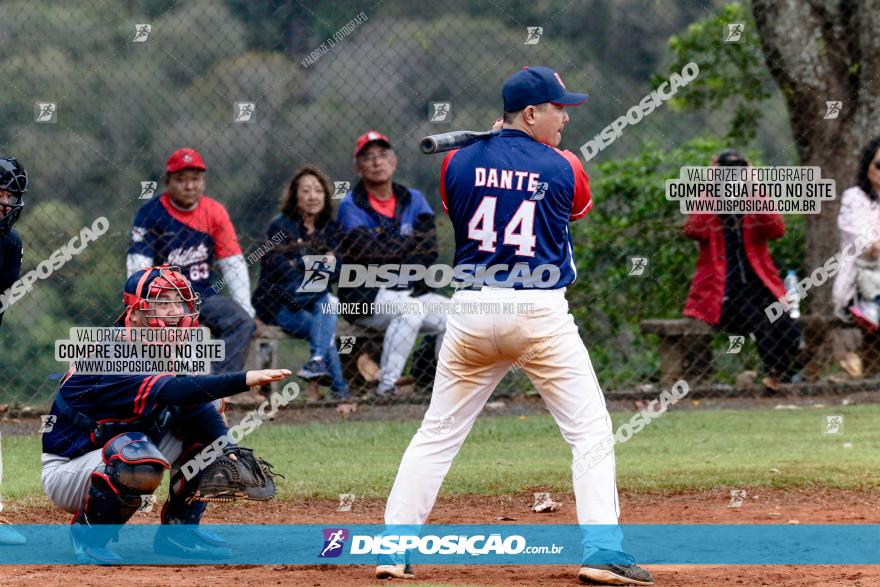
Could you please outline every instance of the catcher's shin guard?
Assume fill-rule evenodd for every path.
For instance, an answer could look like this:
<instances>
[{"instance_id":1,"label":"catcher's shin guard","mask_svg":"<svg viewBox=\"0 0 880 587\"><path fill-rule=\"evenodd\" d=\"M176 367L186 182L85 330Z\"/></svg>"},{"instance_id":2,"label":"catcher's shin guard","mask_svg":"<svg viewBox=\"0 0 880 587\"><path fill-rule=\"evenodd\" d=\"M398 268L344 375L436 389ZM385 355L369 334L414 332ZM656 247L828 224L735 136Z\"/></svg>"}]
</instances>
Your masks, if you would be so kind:
<instances>
[{"instance_id":1,"label":"catcher's shin guard","mask_svg":"<svg viewBox=\"0 0 880 587\"><path fill-rule=\"evenodd\" d=\"M141 506L141 495L152 494L160 485L164 470L169 466L163 455L147 436L137 431L118 435L107 442L102 452L103 462L91 475L88 492L82 508L73 521L73 542L78 555L88 548L102 548L117 535L117 528L111 527L105 531L100 526L125 524Z\"/></svg>"},{"instance_id":2,"label":"catcher's shin guard","mask_svg":"<svg viewBox=\"0 0 880 587\"><path fill-rule=\"evenodd\" d=\"M194 457L204 448L204 444L193 444L185 449L178 460L171 469L171 475L168 499L163 506L161 513L161 524L198 524L207 506L207 503L191 500L198 487L203 472L198 473L190 479L186 479L184 472L180 465L187 462Z\"/></svg>"}]
</instances>

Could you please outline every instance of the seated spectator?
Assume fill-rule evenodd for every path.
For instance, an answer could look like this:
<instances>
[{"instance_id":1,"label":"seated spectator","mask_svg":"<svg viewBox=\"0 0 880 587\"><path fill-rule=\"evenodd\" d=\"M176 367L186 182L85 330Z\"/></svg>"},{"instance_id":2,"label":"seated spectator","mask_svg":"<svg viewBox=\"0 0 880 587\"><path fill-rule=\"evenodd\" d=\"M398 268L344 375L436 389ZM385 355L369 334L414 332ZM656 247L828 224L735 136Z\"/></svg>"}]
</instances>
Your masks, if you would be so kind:
<instances>
[{"instance_id":1,"label":"seated spectator","mask_svg":"<svg viewBox=\"0 0 880 587\"><path fill-rule=\"evenodd\" d=\"M438 256L434 213L424 196L418 191L393 182L397 159L387 136L370 130L357 139L354 152L355 170L360 179L340 205L338 219L342 233L338 250L342 263L364 265L405 264L432 265ZM399 392L397 385L420 331L438 334L434 357L440 350L447 317L441 312L426 312L424 303L449 304L448 298L430 291L422 280L393 287L378 287L369 283L360 287L339 287L338 294L343 303L357 304L343 309L357 308L361 311L343 314L346 319L360 326L385 332L380 366L381 370L377 393L382 398ZM394 307L401 308L405 306L407 311L386 311Z\"/></svg>"},{"instance_id":2,"label":"seated spectator","mask_svg":"<svg viewBox=\"0 0 880 587\"><path fill-rule=\"evenodd\" d=\"M781 214L692 214L684 225L684 234L699 243L699 256L683 314L706 322L721 331L744 336L754 335L767 375L763 380L765 387L778 392L781 383L789 382L798 369L796 364L801 338L800 328L787 312L771 323L764 310L785 295L785 289L770 255L767 242L783 237L785 230ZM735 151L725 151L713 159L712 166L747 166L748 162Z\"/></svg>"},{"instance_id":3,"label":"seated spectator","mask_svg":"<svg viewBox=\"0 0 880 587\"><path fill-rule=\"evenodd\" d=\"M267 242L279 242L261 260L260 279L253 298L258 317L265 323L276 325L292 336L309 340L312 356L297 375L310 382L310 399L318 399L317 384L330 383L332 397L339 400L349 400L351 395L343 375L335 341L337 317L335 310L338 301L329 291L330 276L316 271L312 277L325 277L325 281L307 280L306 270L312 268L305 256L318 256L325 267L331 265L338 238L338 226L332 218L331 191L329 179L317 167L304 166L291 178L280 199L280 214L271 220L267 229ZM337 409L344 414L355 410L354 403L342 401Z\"/></svg>"},{"instance_id":4,"label":"seated spectator","mask_svg":"<svg viewBox=\"0 0 880 587\"><path fill-rule=\"evenodd\" d=\"M851 314L862 327L875 332L880 326L880 241L876 241L864 249L861 255L854 259L848 256L842 257L832 290L832 297L836 314L848 321ZM880 228L880 202L877 197L880 192L880 137L874 139L864 148L858 170L857 184L844 191L841 197L837 224L840 231L841 250L855 244L857 238L869 236Z\"/></svg>"},{"instance_id":5,"label":"seated spectator","mask_svg":"<svg viewBox=\"0 0 880 587\"><path fill-rule=\"evenodd\" d=\"M189 279L202 300L200 322L211 329L212 337L225 340L225 359L211 364L213 373L243 371L250 342L255 333L254 309L251 304L249 275L233 225L225 207L217 201L205 195L206 167L199 151L184 147L174 152L167 161L164 179L166 191L143 205L136 213L127 256L127 270L128 276L144 268L166 264L180 268L180 272ZM215 262L224 277L215 283ZM216 295L223 288L227 289L230 297ZM248 400L255 401L259 398L252 395Z\"/></svg>"}]
</instances>

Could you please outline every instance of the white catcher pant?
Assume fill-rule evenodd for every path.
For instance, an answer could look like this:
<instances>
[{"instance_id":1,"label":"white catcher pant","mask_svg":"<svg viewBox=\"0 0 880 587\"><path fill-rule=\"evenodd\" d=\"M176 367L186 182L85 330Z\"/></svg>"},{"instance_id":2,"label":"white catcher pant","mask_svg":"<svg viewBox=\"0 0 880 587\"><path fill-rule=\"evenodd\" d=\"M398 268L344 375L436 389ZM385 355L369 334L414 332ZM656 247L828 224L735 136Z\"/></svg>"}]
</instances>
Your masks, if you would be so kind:
<instances>
[{"instance_id":1,"label":"white catcher pant","mask_svg":"<svg viewBox=\"0 0 880 587\"><path fill-rule=\"evenodd\" d=\"M430 514L445 475L483 407L498 383L512 366L521 367L538 390L576 459L609 438L612 433L612 424L587 351L568 308L564 290L519 290L485 287L479 291L458 291L452 302L534 304L530 313L508 315L476 313L449 315L430 405L419 428L404 455L385 509L385 524L422 525ZM613 452L580 475L573 475L578 524L617 525L619 513Z\"/></svg>"},{"instance_id":2,"label":"white catcher pant","mask_svg":"<svg viewBox=\"0 0 880 587\"><path fill-rule=\"evenodd\" d=\"M53 504L70 513L78 513L83 505L89 486L89 478L92 472L103 463L102 449L97 449L79 457L72 459L48 453L42 453L42 475L41 479L43 490ZM162 439L158 447L169 463L173 465L172 473L176 470L174 466L182 453L183 448L182 441L169 432Z\"/></svg>"}]
</instances>

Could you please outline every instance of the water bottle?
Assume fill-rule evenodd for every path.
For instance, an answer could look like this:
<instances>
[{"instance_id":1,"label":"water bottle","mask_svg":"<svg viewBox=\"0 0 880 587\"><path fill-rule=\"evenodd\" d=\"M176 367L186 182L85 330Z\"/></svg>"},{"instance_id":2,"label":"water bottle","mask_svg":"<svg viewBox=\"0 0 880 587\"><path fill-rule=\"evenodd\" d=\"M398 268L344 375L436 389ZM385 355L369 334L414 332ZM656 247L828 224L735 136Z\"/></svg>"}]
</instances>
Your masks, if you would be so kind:
<instances>
[{"instance_id":1,"label":"water bottle","mask_svg":"<svg viewBox=\"0 0 880 587\"><path fill-rule=\"evenodd\" d=\"M800 295L797 289L798 277L794 270L788 270L785 278L784 279L784 286L787 293L787 297L790 306L789 310L789 314L792 319L798 319L800 316L800 310L799 306L800 300Z\"/></svg>"}]
</instances>

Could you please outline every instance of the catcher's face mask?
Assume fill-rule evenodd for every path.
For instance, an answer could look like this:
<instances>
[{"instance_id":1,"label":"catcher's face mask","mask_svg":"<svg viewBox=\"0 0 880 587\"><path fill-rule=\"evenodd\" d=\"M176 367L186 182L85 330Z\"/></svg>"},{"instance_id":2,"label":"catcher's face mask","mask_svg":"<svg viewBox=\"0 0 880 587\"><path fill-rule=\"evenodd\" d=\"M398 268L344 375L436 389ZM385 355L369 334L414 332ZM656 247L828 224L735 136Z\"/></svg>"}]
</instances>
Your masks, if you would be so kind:
<instances>
[{"instance_id":1,"label":"catcher's face mask","mask_svg":"<svg viewBox=\"0 0 880 587\"><path fill-rule=\"evenodd\" d=\"M129 285L136 278L135 292L131 292L126 288L123 298L126 310L116 323L130 327L134 326L131 322L131 315L137 309L148 323L139 325L156 328L169 327L189 328L197 327L201 301L199 295L195 293L190 283L179 271L178 267L164 266L149 268L135 274L130 278Z\"/></svg>"}]
</instances>

